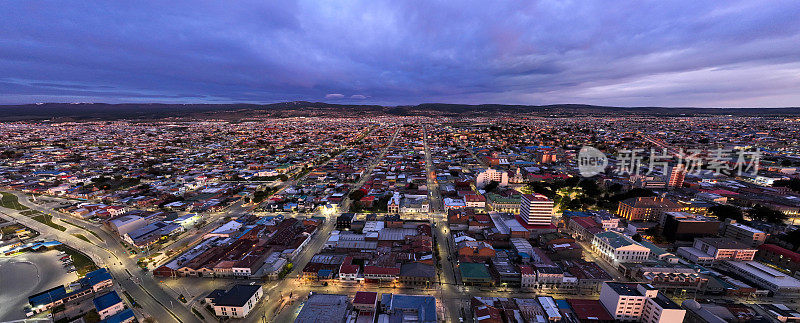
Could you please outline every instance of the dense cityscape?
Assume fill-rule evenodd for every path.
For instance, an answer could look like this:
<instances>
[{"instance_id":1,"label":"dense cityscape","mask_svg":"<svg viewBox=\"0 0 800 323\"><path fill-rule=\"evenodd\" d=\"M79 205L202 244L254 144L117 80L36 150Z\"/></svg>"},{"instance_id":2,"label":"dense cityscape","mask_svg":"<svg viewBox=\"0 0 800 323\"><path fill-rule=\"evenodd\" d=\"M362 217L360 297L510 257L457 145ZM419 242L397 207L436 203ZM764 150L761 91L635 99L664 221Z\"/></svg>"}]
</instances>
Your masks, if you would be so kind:
<instances>
[{"instance_id":1,"label":"dense cityscape","mask_svg":"<svg viewBox=\"0 0 800 323\"><path fill-rule=\"evenodd\" d=\"M1 321L41 318L59 322L215 322L219 321L280 322L781 322L800 319L795 302L800 293L800 232L794 222L800 215L800 119L722 116L651 117L547 117L447 118L380 116L365 118L253 118L249 120L148 120L9 122L0 124L2 205L0 274L3 278ZM585 174L588 147L603 153L595 174Z\"/></svg>"},{"instance_id":2,"label":"dense cityscape","mask_svg":"<svg viewBox=\"0 0 800 323\"><path fill-rule=\"evenodd\" d=\"M297 0L279 1L155 1L18 0L2 2L0 13L0 323L221 323L225 322L294 323L777 323L800 322L800 7L796 0L488 1Z\"/></svg>"}]
</instances>

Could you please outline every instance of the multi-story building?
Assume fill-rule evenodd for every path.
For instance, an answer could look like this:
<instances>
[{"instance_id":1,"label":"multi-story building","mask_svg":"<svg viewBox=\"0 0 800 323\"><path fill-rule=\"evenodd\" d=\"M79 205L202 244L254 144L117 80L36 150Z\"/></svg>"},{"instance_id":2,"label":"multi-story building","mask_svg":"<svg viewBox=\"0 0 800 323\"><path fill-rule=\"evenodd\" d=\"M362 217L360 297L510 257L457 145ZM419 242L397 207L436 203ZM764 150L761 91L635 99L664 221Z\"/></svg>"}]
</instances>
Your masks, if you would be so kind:
<instances>
[{"instance_id":1,"label":"multi-story building","mask_svg":"<svg viewBox=\"0 0 800 323\"><path fill-rule=\"evenodd\" d=\"M519 269L521 276L521 287L527 289L535 287L536 281L536 275L532 267L527 265L520 265Z\"/></svg>"},{"instance_id":2,"label":"multi-story building","mask_svg":"<svg viewBox=\"0 0 800 323\"><path fill-rule=\"evenodd\" d=\"M693 262L703 265L709 265L720 260L749 261L753 260L757 250L752 248L737 241L727 238L696 238L692 247L679 247L677 253L681 256Z\"/></svg>"},{"instance_id":3,"label":"multi-story building","mask_svg":"<svg viewBox=\"0 0 800 323\"><path fill-rule=\"evenodd\" d=\"M591 217L583 217L573 216L567 223L567 228L573 236L579 240L591 240L595 234L599 233L604 231L600 225Z\"/></svg>"},{"instance_id":4,"label":"multi-story building","mask_svg":"<svg viewBox=\"0 0 800 323\"><path fill-rule=\"evenodd\" d=\"M664 212L675 211L681 211L681 205L664 197L637 197L620 201L617 212L618 215L630 221L657 221Z\"/></svg>"},{"instance_id":5,"label":"multi-story building","mask_svg":"<svg viewBox=\"0 0 800 323\"><path fill-rule=\"evenodd\" d=\"M207 304L213 305L215 315L222 317L242 318L246 317L255 305L256 305L263 295L262 287L260 284L252 285L237 284L227 291L219 289L212 291L205 299Z\"/></svg>"},{"instance_id":6,"label":"multi-story building","mask_svg":"<svg viewBox=\"0 0 800 323\"><path fill-rule=\"evenodd\" d=\"M506 213L519 214L520 212L520 198L516 197L506 197L498 194L492 193L488 193L486 196L487 209L490 211L502 212Z\"/></svg>"},{"instance_id":7,"label":"multi-story building","mask_svg":"<svg viewBox=\"0 0 800 323\"><path fill-rule=\"evenodd\" d=\"M484 171L479 173L476 179L476 186L479 188L483 188L490 183L494 181L498 183L498 185L503 187L508 186L509 180L507 172L503 171L499 171L492 168L489 168Z\"/></svg>"},{"instance_id":8,"label":"multi-story building","mask_svg":"<svg viewBox=\"0 0 800 323\"><path fill-rule=\"evenodd\" d=\"M553 224L553 216L554 202L541 194L523 194L520 203L520 217L530 225L537 225L548 226Z\"/></svg>"},{"instance_id":9,"label":"multi-story building","mask_svg":"<svg viewBox=\"0 0 800 323\"><path fill-rule=\"evenodd\" d=\"M643 284L628 284L613 282L604 282L600 292L600 302L611 315L618 321L627 321L653 323L682 322L686 311L651 286Z\"/></svg>"},{"instance_id":10,"label":"multi-story building","mask_svg":"<svg viewBox=\"0 0 800 323\"><path fill-rule=\"evenodd\" d=\"M125 306L118 294L114 291L112 291L97 297L93 299L93 303L97 312L100 316L101 320L104 320L124 310Z\"/></svg>"},{"instance_id":11,"label":"multi-story building","mask_svg":"<svg viewBox=\"0 0 800 323\"><path fill-rule=\"evenodd\" d=\"M629 237L620 233L612 231L606 231L595 235L592 241L592 248L596 251L607 261L615 266L621 263L634 263L646 261L650 255L650 250L633 240Z\"/></svg>"},{"instance_id":12,"label":"multi-story building","mask_svg":"<svg viewBox=\"0 0 800 323\"><path fill-rule=\"evenodd\" d=\"M688 241L698 237L715 236L719 230L720 223L717 219L695 214L683 212L664 212L661 218L662 220L660 224L664 237L671 241L677 240Z\"/></svg>"},{"instance_id":13,"label":"multi-story building","mask_svg":"<svg viewBox=\"0 0 800 323\"><path fill-rule=\"evenodd\" d=\"M683 184L686 172L686 167L683 163L679 164L669 165L665 173L665 177L668 187L673 188L679 188L683 186Z\"/></svg>"},{"instance_id":14,"label":"multi-story building","mask_svg":"<svg viewBox=\"0 0 800 323\"><path fill-rule=\"evenodd\" d=\"M720 235L740 242L752 247L757 247L765 242L768 235L763 231L759 230L737 222L732 219L727 219L722 225L720 231Z\"/></svg>"}]
</instances>

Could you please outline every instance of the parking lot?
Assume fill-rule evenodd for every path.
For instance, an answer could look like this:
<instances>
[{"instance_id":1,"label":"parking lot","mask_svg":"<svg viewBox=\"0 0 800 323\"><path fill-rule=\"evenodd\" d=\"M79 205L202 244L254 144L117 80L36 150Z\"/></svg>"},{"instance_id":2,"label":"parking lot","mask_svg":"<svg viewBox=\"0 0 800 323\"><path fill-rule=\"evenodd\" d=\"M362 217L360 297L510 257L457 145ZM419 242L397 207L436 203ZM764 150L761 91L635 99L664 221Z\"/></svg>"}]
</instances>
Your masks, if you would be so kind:
<instances>
[{"instance_id":1,"label":"parking lot","mask_svg":"<svg viewBox=\"0 0 800 323\"><path fill-rule=\"evenodd\" d=\"M79 278L75 272L69 273L60 260L59 252L54 250L45 252L29 252L9 257L0 257L0 305L0 321L8 321L26 318L23 309L27 302L27 297L50 288L60 285L65 285Z\"/></svg>"}]
</instances>

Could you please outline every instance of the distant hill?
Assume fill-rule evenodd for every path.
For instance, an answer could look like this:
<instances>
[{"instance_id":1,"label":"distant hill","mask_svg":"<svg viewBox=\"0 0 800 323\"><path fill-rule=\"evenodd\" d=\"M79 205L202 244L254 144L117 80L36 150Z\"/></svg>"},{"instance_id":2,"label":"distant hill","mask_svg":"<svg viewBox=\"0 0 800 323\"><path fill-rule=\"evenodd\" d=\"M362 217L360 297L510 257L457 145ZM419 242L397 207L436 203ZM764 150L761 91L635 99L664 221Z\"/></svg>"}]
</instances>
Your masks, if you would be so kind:
<instances>
[{"instance_id":1,"label":"distant hill","mask_svg":"<svg viewBox=\"0 0 800 323\"><path fill-rule=\"evenodd\" d=\"M530 105L509 105L493 104L471 105L430 103L415 105L391 106L334 104L319 102L294 101L269 104L142 104L135 103L119 104L91 103L54 103L15 105L0 105L0 121L60 119L58 120L78 120L97 119L102 120L125 119L157 119L174 117L235 119L256 116L288 117L293 116L333 116L348 117L390 115L417 116L463 116L468 117L481 116L519 115L542 116L614 115L698 116L703 115L770 116L800 116L800 108L700 108L632 107L619 107L567 104L534 106Z\"/></svg>"}]
</instances>

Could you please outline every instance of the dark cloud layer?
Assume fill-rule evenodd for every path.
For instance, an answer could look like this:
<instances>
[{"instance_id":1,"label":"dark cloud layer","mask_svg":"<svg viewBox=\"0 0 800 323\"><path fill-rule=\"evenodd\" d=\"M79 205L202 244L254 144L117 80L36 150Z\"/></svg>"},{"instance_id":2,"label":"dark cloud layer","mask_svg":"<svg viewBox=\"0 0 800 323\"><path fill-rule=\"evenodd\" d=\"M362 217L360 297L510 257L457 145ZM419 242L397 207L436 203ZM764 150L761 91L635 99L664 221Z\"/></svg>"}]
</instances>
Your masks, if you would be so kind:
<instances>
[{"instance_id":1,"label":"dark cloud layer","mask_svg":"<svg viewBox=\"0 0 800 323\"><path fill-rule=\"evenodd\" d=\"M800 2L796 1L480 1L372 1L151 1L80 2L76 1L6 1L0 4L0 103L61 102L271 102L291 100L389 104L411 104L425 102L534 104L579 103L631 106L800 106Z\"/></svg>"}]
</instances>

